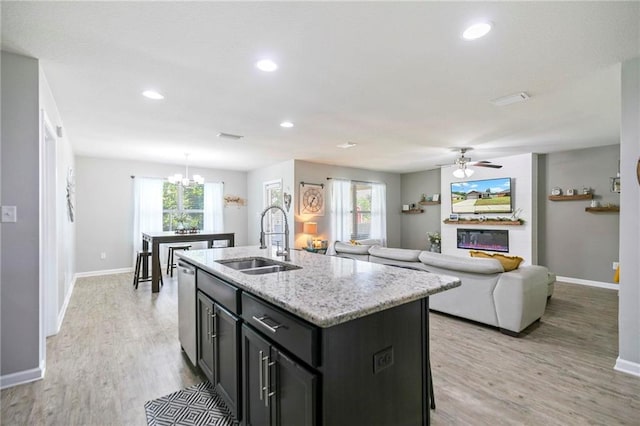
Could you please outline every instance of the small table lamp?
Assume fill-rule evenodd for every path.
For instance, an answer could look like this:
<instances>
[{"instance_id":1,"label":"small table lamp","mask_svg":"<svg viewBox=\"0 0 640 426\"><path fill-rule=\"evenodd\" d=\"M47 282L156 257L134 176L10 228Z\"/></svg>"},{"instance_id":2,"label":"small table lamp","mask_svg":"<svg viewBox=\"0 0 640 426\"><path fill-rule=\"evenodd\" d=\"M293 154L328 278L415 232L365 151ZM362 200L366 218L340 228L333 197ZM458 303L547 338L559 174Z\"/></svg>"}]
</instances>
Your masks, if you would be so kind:
<instances>
[{"instance_id":1,"label":"small table lamp","mask_svg":"<svg viewBox=\"0 0 640 426\"><path fill-rule=\"evenodd\" d=\"M317 223L315 222L304 222L303 225L303 233L307 234L309 235L307 239L307 247L309 248L313 248L313 238L317 233Z\"/></svg>"}]
</instances>

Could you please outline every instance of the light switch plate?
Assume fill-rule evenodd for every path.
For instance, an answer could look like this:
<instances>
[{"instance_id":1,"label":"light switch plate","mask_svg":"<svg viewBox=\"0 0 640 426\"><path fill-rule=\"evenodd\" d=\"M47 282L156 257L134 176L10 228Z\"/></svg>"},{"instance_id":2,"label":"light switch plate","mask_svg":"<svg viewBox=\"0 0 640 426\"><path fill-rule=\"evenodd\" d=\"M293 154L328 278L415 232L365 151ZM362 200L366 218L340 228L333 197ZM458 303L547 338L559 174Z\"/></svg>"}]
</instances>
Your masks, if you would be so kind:
<instances>
[{"instance_id":1,"label":"light switch plate","mask_svg":"<svg viewBox=\"0 0 640 426\"><path fill-rule=\"evenodd\" d=\"M15 206L2 206L1 211L1 221L4 222L17 222L17 207Z\"/></svg>"}]
</instances>

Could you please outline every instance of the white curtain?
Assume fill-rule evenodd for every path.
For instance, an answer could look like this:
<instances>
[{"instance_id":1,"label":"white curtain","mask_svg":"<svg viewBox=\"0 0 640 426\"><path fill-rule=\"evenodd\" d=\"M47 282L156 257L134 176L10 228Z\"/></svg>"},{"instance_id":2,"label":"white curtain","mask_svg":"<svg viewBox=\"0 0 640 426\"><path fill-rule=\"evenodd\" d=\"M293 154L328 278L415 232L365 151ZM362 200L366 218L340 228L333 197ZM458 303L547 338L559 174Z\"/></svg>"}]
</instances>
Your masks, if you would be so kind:
<instances>
[{"instance_id":1,"label":"white curtain","mask_svg":"<svg viewBox=\"0 0 640 426\"><path fill-rule=\"evenodd\" d=\"M221 233L224 232L224 205L223 192L224 184L220 182L204 183L204 221L203 226L204 230L208 231Z\"/></svg>"},{"instance_id":2,"label":"white curtain","mask_svg":"<svg viewBox=\"0 0 640 426\"><path fill-rule=\"evenodd\" d=\"M330 208L330 246L327 252L328 255L335 254L332 244L336 241L349 241L351 232L351 182L347 180L333 179L329 185L331 203Z\"/></svg>"},{"instance_id":3,"label":"white curtain","mask_svg":"<svg viewBox=\"0 0 640 426\"><path fill-rule=\"evenodd\" d=\"M162 223L163 205L163 179L151 178L142 178L136 177L134 180L134 208L133 237L134 261L137 252L142 249L142 232L153 232L162 231L163 227Z\"/></svg>"},{"instance_id":4,"label":"white curtain","mask_svg":"<svg viewBox=\"0 0 640 426\"><path fill-rule=\"evenodd\" d=\"M371 225L369 238L379 240L382 246L387 246L386 217L386 185L381 183L372 183L371 216Z\"/></svg>"}]
</instances>

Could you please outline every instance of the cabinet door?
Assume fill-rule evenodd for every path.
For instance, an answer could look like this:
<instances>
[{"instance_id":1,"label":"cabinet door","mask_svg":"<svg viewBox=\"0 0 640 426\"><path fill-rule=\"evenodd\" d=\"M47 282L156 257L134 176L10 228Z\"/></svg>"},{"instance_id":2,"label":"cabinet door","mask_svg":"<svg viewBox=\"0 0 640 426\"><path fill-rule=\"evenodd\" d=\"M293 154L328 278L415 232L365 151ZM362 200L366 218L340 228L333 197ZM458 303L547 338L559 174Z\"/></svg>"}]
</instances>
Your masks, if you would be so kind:
<instances>
[{"instance_id":1,"label":"cabinet door","mask_svg":"<svg viewBox=\"0 0 640 426\"><path fill-rule=\"evenodd\" d=\"M211 383L214 383L214 340L213 336L214 304L207 296L200 292L198 292L197 300L198 306L197 310L198 314L198 365L205 374Z\"/></svg>"},{"instance_id":2,"label":"cabinet door","mask_svg":"<svg viewBox=\"0 0 640 426\"><path fill-rule=\"evenodd\" d=\"M240 387L239 378L239 353L238 349L240 328L240 323L239 319L216 303L214 308L215 312L214 325L215 371L215 387L218 392L223 398L225 402L236 418L239 418L238 405L240 398L239 391Z\"/></svg>"},{"instance_id":3,"label":"cabinet door","mask_svg":"<svg viewBox=\"0 0 640 426\"><path fill-rule=\"evenodd\" d=\"M272 406L272 424L280 426L316 426L317 408L317 375L311 372L288 357L282 352L272 347L272 360L276 362L270 370L273 379L268 382L273 383L269 390L273 395L270 402Z\"/></svg>"},{"instance_id":4,"label":"cabinet door","mask_svg":"<svg viewBox=\"0 0 640 426\"><path fill-rule=\"evenodd\" d=\"M261 426L270 424L268 400L265 395L270 346L265 340L247 326L243 324L242 329L242 381L243 405L244 417L243 424L247 426Z\"/></svg>"}]
</instances>

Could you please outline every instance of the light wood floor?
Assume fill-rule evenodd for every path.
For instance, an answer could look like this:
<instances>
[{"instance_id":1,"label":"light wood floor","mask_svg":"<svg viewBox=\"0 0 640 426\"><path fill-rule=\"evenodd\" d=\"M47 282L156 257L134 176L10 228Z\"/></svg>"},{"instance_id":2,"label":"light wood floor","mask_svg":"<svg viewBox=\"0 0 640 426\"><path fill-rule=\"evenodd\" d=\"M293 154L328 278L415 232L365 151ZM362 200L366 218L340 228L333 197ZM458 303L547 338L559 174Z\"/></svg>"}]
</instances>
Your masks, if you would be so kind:
<instances>
[{"instance_id":1,"label":"light wood floor","mask_svg":"<svg viewBox=\"0 0 640 426\"><path fill-rule=\"evenodd\" d=\"M491 328L435 313L431 315L432 361L437 408L432 414L432 425L640 425L640 379L612 370L617 354L617 292L568 284L557 284L555 293L540 324L518 339L506 336ZM181 354L177 331L177 297L175 280L166 280L160 294L150 295L150 283L142 283L137 291L131 288L131 274L78 279L60 334L47 340L47 367L45 380L4 390L1 394L2 425L146 425L143 403L204 380L188 364Z\"/></svg>"}]
</instances>

